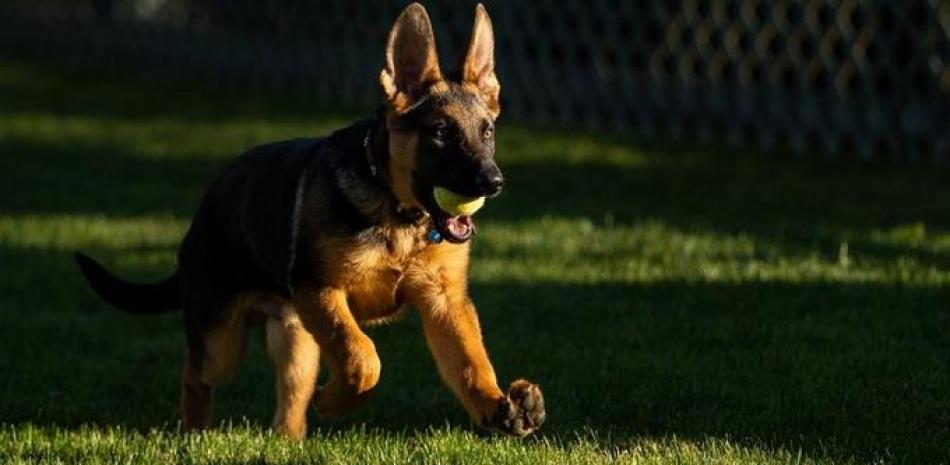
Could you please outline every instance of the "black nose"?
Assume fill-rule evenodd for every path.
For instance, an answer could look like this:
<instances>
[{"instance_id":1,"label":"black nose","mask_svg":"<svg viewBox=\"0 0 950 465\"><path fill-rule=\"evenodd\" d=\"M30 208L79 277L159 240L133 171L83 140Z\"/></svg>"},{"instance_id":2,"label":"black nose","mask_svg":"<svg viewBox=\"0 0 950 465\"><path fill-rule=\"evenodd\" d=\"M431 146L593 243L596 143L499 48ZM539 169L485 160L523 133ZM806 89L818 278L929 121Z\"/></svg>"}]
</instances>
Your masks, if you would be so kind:
<instances>
[{"instance_id":1,"label":"black nose","mask_svg":"<svg viewBox=\"0 0 950 465\"><path fill-rule=\"evenodd\" d=\"M490 197L498 195L501 191L504 184L504 179L501 173L496 169L480 175L478 181L478 186L483 195Z\"/></svg>"}]
</instances>

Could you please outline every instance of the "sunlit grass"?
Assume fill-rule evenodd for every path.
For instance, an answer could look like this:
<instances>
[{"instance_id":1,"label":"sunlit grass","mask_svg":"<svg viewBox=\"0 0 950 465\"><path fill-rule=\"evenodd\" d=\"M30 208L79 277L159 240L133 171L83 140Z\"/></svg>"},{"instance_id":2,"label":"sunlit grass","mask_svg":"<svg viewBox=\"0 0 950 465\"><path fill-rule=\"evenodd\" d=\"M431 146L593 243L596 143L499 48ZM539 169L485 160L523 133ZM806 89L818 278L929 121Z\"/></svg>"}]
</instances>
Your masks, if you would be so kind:
<instances>
[{"instance_id":1,"label":"sunlit grass","mask_svg":"<svg viewBox=\"0 0 950 465\"><path fill-rule=\"evenodd\" d=\"M0 431L0 458L8 457L10 465L25 463L53 463L100 464L115 463L109 458L134 457L137 463L191 464L244 463L315 463L331 465L367 464L464 464L481 465L486 463L518 465L528 463L559 464L596 464L605 463L659 465L672 463L733 464L822 464L831 462L811 459L798 451L766 451L752 447L742 447L721 439L694 441L678 439L641 439L607 449L583 432L569 441L528 442L504 439L486 439L464 432L442 428L407 434L357 428L342 432L322 434L303 444L291 444L256 428L223 426L223 431L184 436L174 432L155 430L143 433L114 428L105 429L83 428L76 430L49 429L26 426Z\"/></svg>"}]
</instances>

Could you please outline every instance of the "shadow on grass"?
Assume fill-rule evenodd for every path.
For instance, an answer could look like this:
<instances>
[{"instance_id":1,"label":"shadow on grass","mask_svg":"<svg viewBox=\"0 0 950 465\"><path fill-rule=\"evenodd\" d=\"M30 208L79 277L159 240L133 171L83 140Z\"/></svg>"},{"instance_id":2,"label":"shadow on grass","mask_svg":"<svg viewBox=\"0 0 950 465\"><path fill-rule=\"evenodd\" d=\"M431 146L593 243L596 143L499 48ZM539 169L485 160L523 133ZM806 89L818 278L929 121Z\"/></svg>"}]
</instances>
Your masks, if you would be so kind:
<instances>
[{"instance_id":1,"label":"shadow on grass","mask_svg":"<svg viewBox=\"0 0 950 465\"><path fill-rule=\"evenodd\" d=\"M877 284L766 283L714 284L675 281L649 284L475 283L472 292L480 307L487 344L502 381L523 376L543 384L550 414L543 436L570 443L582 430L591 429L605 446L616 447L641 437L698 439L721 436L752 447L798 449L816 457L873 459L884 455L906 463L933 463L948 459L943 439L950 435L949 359L944 330L950 323L950 315L940 311L950 297L948 289ZM117 425L139 430L176 423L182 339L178 314L151 318L128 316L106 308L82 284L66 252L2 248L0 259L24 267L24 279L10 281L0 321L8 336L0 339L0 371L14 375L4 378L0 407L3 422L47 424L70 428L84 424ZM360 424L386 431L410 433L444 425L470 425L467 417L438 378L414 315L399 323L369 330L383 359L384 376L372 402L363 412L334 422L313 421L323 431L345 430ZM235 381L220 390L218 418L239 422L244 415L263 426L268 423L273 401L272 378L256 334L250 355Z\"/></svg>"},{"instance_id":2,"label":"shadow on grass","mask_svg":"<svg viewBox=\"0 0 950 465\"><path fill-rule=\"evenodd\" d=\"M223 163L212 160L190 158L184 159L153 159L129 156L108 145L42 144L32 141L5 139L0 141L0 189L0 194L4 199L2 213L74 213L120 215L173 214L190 218L204 189L223 167Z\"/></svg>"},{"instance_id":3,"label":"shadow on grass","mask_svg":"<svg viewBox=\"0 0 950 465\"><path fill-rule=\"evenodd\" d=\"M110 118L119 114L126 121L159 117L187 121L212 121L229 120L236 117L269 115L273 117L312 117L315 109L312 103L290 98L257 98L244 94L236 96L235 91L207 85L196 87L193 80L174 80L141 72L117 71L105 72L101 68L94 73L69 67L57 66L53 63L38 64L33 61L16 59L0 50L0 114L51 113L61 116L74 116Z\"/></svg>"},{"instance_id":4,"label":"shadow on grass","mask_svg":"<svg viewBox=\"0 0 950 465\"><path fill-rule=\"evenodd\" d=\"M631 166L589 162L571 163L555 160L526 163L501 161L507 179L505 192L484 211L482 222L497 218L512 222L544 216L587 219L596 225L629 225L651 219L684 231L710 231L727 235L742 234L795 248L817 251L826 256L836 256L842 243L849 243L851 253L888 260L908 256L927 266L950 267L950 255L868 238L871 231L894 231L905 238L945 233L950 227L950 171L900 167L878 166L840 166L828 163L765 158L762 154L725 154L694 152L686 148L648 148L642 164Z\"/></svg>"},{"instance_id":5,"label":"shadow on grass","mask_svg":"<svg viewBox=\"0 0 950 465\"><path fill-rule=\"evenodd\" d=\"M729 235L742 234L834 257L845 242L854 254L891 261L904 256L927 266L950 267L950 253L869 240L866 233L904 228L904 234L921 236L950 230L950 190L945 189L947 172L877 166L849 167L764 159L746 155L731 158L707 154L695 154L685 149L651 149L641 165L628 167L588 162L576 164L554 159L541 162L514 160L502 164L509 184L505 193L480 215L480 221L500 220L518 222L544 216L587 219L596 224L630 224L645 220L656 220L685 231L710 231ZM5 213L74 213L120 215L171 214L189 218L205 188L228 161L213 159L159 159L131 156L110 145L39 144L34 141L9 139L0 141L0 167L0 195Z\"/></svg>"}]
</instances>

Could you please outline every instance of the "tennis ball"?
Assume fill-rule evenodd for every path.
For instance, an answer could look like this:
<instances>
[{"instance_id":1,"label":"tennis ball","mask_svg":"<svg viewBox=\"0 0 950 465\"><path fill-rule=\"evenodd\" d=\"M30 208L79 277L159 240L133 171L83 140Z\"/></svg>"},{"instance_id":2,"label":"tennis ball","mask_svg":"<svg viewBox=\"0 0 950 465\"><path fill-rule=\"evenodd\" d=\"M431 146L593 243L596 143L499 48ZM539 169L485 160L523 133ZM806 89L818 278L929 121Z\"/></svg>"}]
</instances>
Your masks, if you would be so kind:
<instances>
[{"instance_id":1,"label":"tennis ball","mask_svg":"<svg viewBox=\"0 0 950 465\"><path fill-rule=\"evenodd\" d=\"M466 215L471 215L478 211L484 205L485 197L471 197L463 196L441 187L434 187L434 197L439 207L446 212L453 216Z\"/></svg>"}]
</instances>

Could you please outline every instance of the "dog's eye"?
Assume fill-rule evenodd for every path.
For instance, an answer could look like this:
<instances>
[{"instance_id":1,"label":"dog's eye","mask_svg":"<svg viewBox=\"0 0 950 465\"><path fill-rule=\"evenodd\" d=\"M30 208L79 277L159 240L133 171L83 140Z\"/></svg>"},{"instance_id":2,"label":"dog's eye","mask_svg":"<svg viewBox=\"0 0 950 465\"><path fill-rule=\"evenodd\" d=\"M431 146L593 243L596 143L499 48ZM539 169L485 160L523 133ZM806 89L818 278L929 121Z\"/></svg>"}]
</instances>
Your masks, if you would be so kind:
<instances>
[{"instance_id":1,"label":"dog's eye","mask_svg":"<svg viewBox=\"0 0 950 465\"><path fill-rule=\"evenodd\" d=\"M483 140L487 141L492 139L494 135L494 127L490 125L487 125L483 130L482 136Z\"/></svg>"},{"instance_id":2,"label":"dog's eye","mask_svg":"<svg viewBox=\"0 0 950 465\"><path fill-rule=\"evenodd\" d=\"M431 133L433 138L438 141L443 142L447 139L448 135L448 125L442 122L439 122L432 126Z\"/></svg>"}]
</instances>

